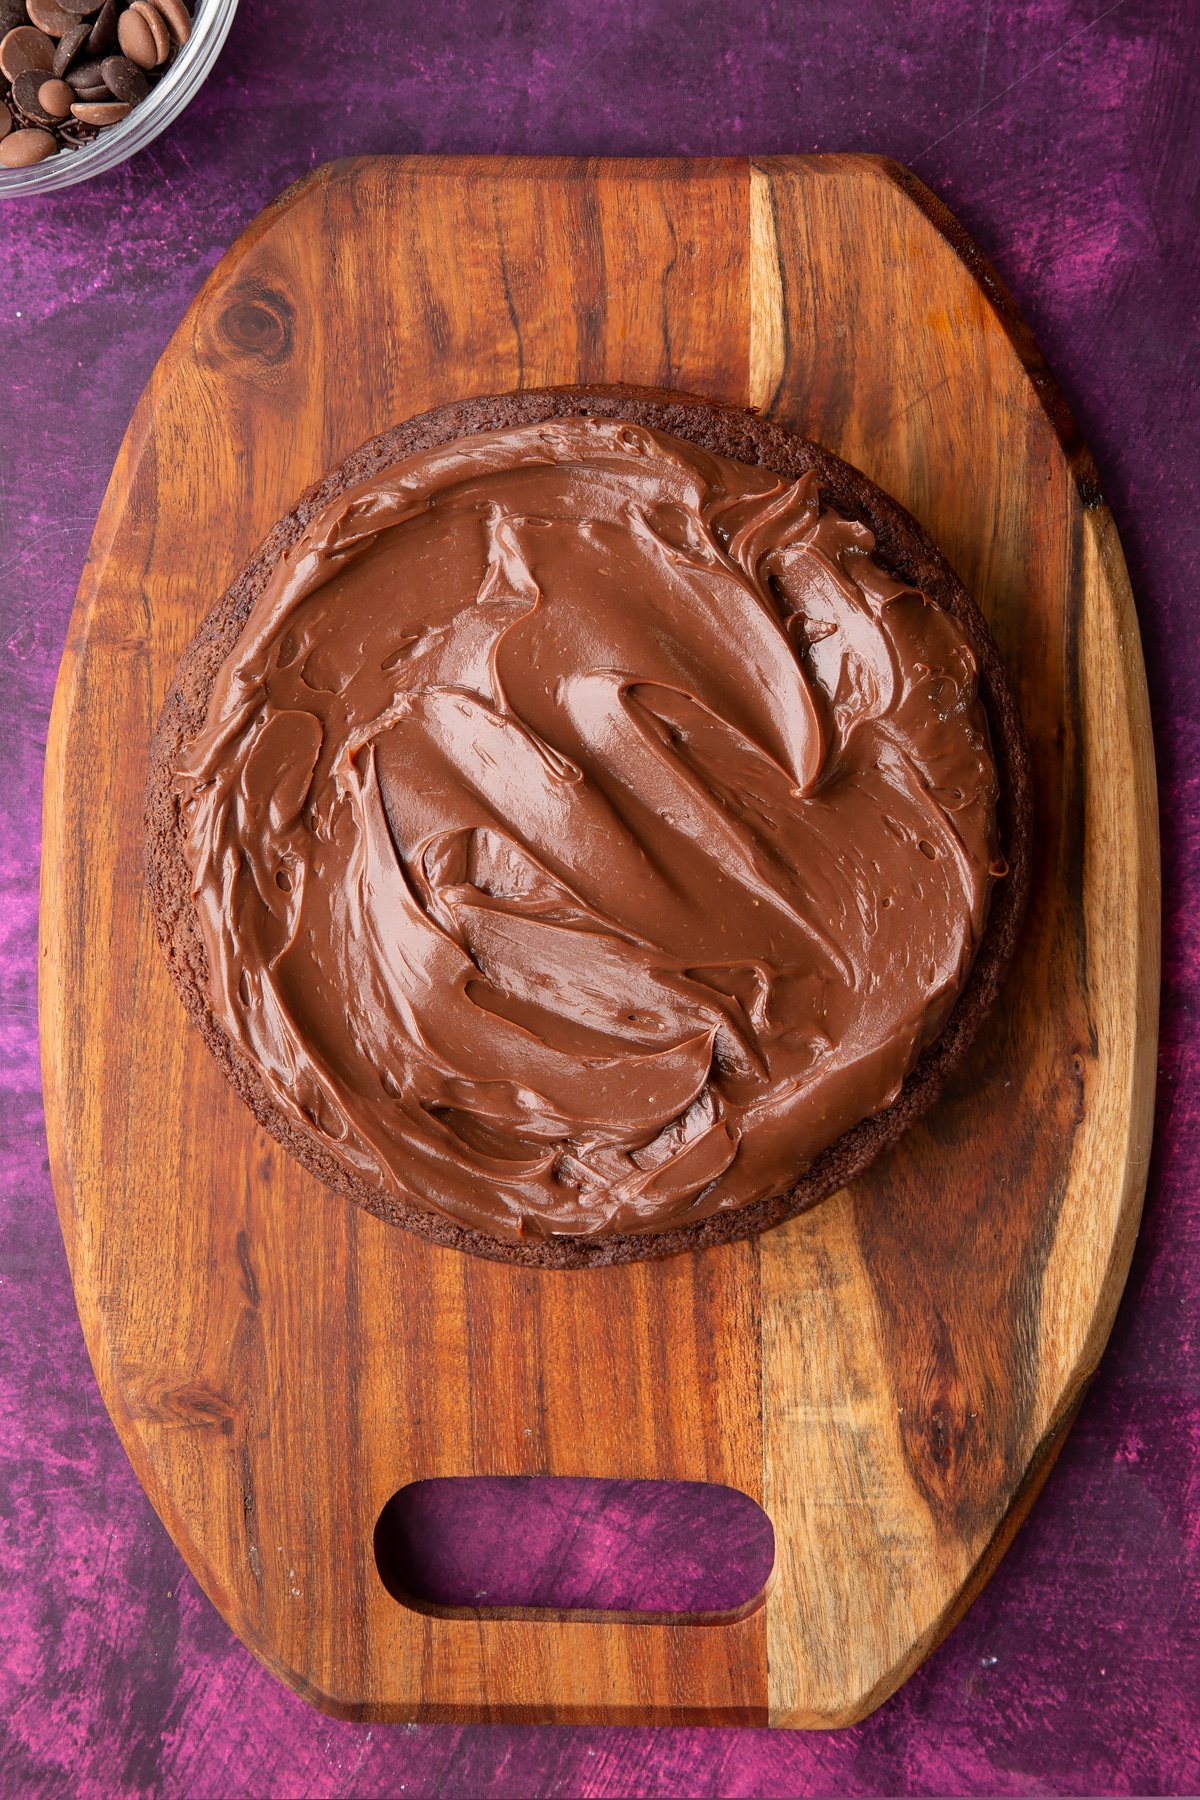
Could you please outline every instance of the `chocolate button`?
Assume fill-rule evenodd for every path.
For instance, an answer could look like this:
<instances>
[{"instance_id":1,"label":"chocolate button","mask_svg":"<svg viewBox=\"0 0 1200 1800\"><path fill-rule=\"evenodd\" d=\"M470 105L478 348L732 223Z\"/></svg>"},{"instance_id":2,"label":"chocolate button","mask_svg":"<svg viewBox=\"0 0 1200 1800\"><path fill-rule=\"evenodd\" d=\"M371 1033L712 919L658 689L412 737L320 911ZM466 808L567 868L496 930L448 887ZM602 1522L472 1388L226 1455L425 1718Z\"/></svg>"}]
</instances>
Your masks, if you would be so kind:
<instances>
[{"instance_id":1,"label":"chocolate button","mask_svg":"<svg viewBox=\"0 0 1200 1800\"><path fill-rule=\"evenodd\" d=\"M102 72L103 64L101 59L89 59L75 65L66 75L66 79L71 87L78 93L86 89L105 85Z\"/></svg>"},{"instance_id":2,"label":"chocolate button","mask_svg":"<svg viewBox=\"0 0 1200 1800\"><path fill-rule=\"evenodd\" d=\"M26 8L30 24L45 33L57 39L79 22L58 4L58 0L27 0Z\"/></svg>"},{"instance_id":3,"label":"chocolate button","mask_svg":"<svg viewBox=\"0 0 1200 1800\"><path fill-rule=\"evenodd\" d=\"M76 97L74 92L66 82L56 79L43 81L38 91L37 99L42 112L51 119L57 122L68 117Z\"/></svg>"},{"instance_id":4,"label":"chocolate button","mask_svg":"<svg viewBox=\"0 0 1200 1800\"><path fill-rule=\"evenodd\" d=\"M54 41L44 33L30 26L19 26L8 32L0 43L0 71L12 83L20 75L29 70L39 69L47 72L51 70L55 48Z\"/></svg>"},{"instance_id":5,"label":"chocolate button","mask_svg":"<svg viewBox=\"0 0 1200 1800\"><path fill-rule=\"evenodd\" d=\"M52 70L55 76L60 77L64 76L88 40L91 29L87 21L73 25L71 29L60 38L52 63Z\"/></svg>"},{"instance_id":6,"label":"chocolate button","mask_svg":"<svg viewBox=\"0 0 1200 1800\"><path fill-rule=\"evenodd\" d=\"M160 15L135 0L135 4L121 14L118 23L118 39L122 52L134 63L145 70L150 70L166 59L170 49L170 42L165 23Z\"/></svg>"},{"instance_id":7,"label":"chocolate button","mask_svg":"<svg viewBox=\"0 0 1200 1800\"><path fill-rule=\"evenodd\" d=\"M149 91L149 83L144 72L123 55L113 55L104 59L101 65L101 73L104 81L115 99L132 105L143 99Z\"/></svg>"},{"instance_id":8,"label":"chocolate button","mask_svg":"<svg viewBox=\"0 0 1200 1800\"><path fill-rule=\"evenodd\" d=\"M171 54L172 42L164 17L152 0L134 0L130 10L139 12L144 16L154 38L158 64L165 62Z\"/></svg>"},{"instance_id":9,"label":"chocolate button","mask_svg":"<svg viewBox=\"0 0 1200 1800\"><path fill-rule=\"evenodd\" d=\"M11 168L32 166L57 152L57 142L51 132L38 128L28 128L12 132L0 142L0 165Z\"/></svg>"},{"instance_id":10,"label":"chocolate button","mask_svg":"<svg viewBox=\"0 0 1200 1800\"><path fill-rule=\"evenodd\" d=\"M4 103L0 101L0 140L4 139L12 129L12 116L8 108Z\"/></svg>"},{"instance_id":11,"label":"chocolate button","mask_svg":"<svg viewBox=\"0 0 1200 1800\"><path fill-rule=\"evenodd\" d=\"M118 123L128 115L131 110L130 104L110 100L97 102L76 102L71 109L73 116L82 123L103 127L110 126Z\"/></svg>"},{"instance_id":12,"label":"chocolate button","mask_svg":"<svg viewBox=\"0 0 1200 1800\"><path fill-rule=\"evenodd\" d=\"M192 20L184 0L151 0L154 6L164 19L173 42L178 46L187 42L190 35Z\"/></svg>"},{"instance_id":13,"label":"chocolate button","mask_svg":"<svg viewBox=\"0 0 1200 1800\"><path fill-rule=\"evenodd\" d=\"M15 79L12 88L12 101L23 120L32 125L42 126L54 124L53 117L42 108L39 98L40 88L46 84L47 77L44 71L26 70Z\"/></svg>"},{"instance_id":14,"label":"chocolate button","mask_svg":"<svg viewBox=\"0 0 1200 1800\"><path fill-rule=\"evenodd\" d=\"M109 52L117 42L118 11L115 0L106 0L92 26L88 40L88 49L92 55L101 56Z\"/></svg>"}]
</instances>

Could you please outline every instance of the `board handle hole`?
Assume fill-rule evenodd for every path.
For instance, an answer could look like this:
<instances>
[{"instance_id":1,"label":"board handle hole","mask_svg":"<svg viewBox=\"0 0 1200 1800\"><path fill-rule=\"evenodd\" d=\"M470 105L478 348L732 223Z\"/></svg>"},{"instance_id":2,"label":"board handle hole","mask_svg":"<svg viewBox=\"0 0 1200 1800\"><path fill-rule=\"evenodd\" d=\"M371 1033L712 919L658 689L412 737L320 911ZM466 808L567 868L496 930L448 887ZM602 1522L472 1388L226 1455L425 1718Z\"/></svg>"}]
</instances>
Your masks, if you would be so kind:
<instances>
[{"instance_id":1,"label":"board handle hole","mask_svg":"<svg viewBox=\"0 0 1200 1800\"><path fill-rule=\"evenodd\" d=\"M378 1517L373 1545L380 1578L394 1599L414 1609L444 1616L613 1615L645 1622L724 1623L753 1611L762 1602L774 1566L774 1533L769 1518L753 1499L737 1489L717 1483L560 1477L478 1477L441 1477L409 1483L392 1496Z\"/></svg>"}]
</instances>

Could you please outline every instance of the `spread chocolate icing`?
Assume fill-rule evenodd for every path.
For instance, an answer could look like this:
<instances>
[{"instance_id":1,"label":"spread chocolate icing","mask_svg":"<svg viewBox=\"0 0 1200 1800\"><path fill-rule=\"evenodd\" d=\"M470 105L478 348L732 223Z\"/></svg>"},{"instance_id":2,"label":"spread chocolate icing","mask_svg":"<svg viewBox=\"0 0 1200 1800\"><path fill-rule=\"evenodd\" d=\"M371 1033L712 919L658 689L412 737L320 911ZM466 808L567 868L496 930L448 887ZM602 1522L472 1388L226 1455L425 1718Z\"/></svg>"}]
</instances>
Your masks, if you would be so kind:
<instances>
[{"instance_id":1,"label":"spread chocolate icing","mask_svg":"<svg viewBox=\"0 0 1200 1800\"><path fill-rule=\"evenodd\" d=\"M791 483L641 426L575 418L484 433L414 455L326 504L276 566L215 683L202 731L185 747L175 777L216 1019L259 1072L281 1113L323 1140L366 1180L499 1238L663 1231L783 1190L843 1131L892 1102L923 1048L940 1033L971 968L997 874L996 775L969 642L954 618L873 561L870 530L821 504L813 475Z\"/></svg>"}]
</instances>

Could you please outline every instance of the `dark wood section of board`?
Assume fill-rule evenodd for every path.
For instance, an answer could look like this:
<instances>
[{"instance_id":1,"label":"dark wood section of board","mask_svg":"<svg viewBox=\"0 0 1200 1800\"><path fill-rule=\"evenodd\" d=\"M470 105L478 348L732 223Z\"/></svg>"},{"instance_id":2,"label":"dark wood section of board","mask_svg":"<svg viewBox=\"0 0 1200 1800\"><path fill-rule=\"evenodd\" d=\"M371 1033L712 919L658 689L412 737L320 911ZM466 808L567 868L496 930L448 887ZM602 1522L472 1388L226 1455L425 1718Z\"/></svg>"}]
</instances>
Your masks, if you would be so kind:
<instances>
[{"instance_id":1,"label":"dark wood section of board","mask_svg":"<svg viewBox=\"0 0 1200 1800\"><path fill-rule=\"evenodd\" d=\"M320 1706L371 1718L837 1724L862 1716L913 1669L987 1575L1048 1466L1106 1338L1132 1247L1148 1152L1158 980L1153 772L1138 638L1118 543L1060 403L993 277L941 208L904 172L869 157L636 163L412 158L331 164L285 195L230 249L171 341L134 416L97 527L56 695L47 776L42 1012L51 1162L79 1308L103 1395L146 1490L213 1601L254 1653ZM273 522L324 469L391 422L462 395L576 381L663 384L769 410L857 462L927 524L986 608L1018 688L1037 770L1039 854L1028 931L998 1016L934 1114L853 1190L758 1241L668 1261L566 1275L471 1260L393 1231L325 1193L252 1124L186 1023L156 948L139 878L140 805L150 733L175 664L201 617ZM759 1608L719 1625L569 1618L432 1618L392 1599L373 1564L372 1531L382 1505L407 1480L472 1472L721 1480L761 1501L776 1525L777 1569Z\"/></svg>"}]
</instances>

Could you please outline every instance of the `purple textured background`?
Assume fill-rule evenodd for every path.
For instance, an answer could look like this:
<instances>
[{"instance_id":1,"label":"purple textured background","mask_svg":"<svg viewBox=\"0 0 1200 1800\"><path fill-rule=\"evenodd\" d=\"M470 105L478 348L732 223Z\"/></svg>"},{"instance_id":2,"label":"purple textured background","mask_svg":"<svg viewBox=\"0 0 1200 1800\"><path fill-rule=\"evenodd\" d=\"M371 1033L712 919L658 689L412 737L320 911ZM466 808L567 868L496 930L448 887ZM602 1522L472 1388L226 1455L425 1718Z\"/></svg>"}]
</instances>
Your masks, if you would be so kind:
<instances>
[{"instance_id":1,"label":"purple textured background","mask_svg":"<svg viewBox=\"0 0 1200 1800\"><path fill-rule=\"evenodd\" d=\"M440 1606L542 1607L639 1613L734 1613L762 1593L775 1561L774 1531L764 1511L741 1490L717 1484L562 1477L478 1477L416 1480L392 1496L379 1518L375 1535L376 1564L389 1593Z\"/></svg>"},{"instance_id":2,"label":"purple textured background","mask_svg":"<svg viewBox=\"0 0 1200 1800\"><path fill-rule=\"evenodd\" d=\"M1195 507L1200 43L1193 0L828 0L774 7L749 0L523 0L513 5L247 0L205 94L165 138L117 175L65 196L0 205L0 593L7 720L0 746L0 1084L0 1397L0 1793L105 1795L721 1795L941 1793L1187 1793L1200 1789L1200 1153L1196 1048L1199 674L1193 644L1200 543ZM789 152L882 150L910 164L961 216L1016 293L1088 434L1121 528L1139 602L1154 704L1165 832L1166 956L1158 1137L1146 1219L1123 1309L1101 1374L1037 1510L981 1601L928 1665L869 1722L833 1736L683 1731L366 1728L323 1719L257 1667L200 1596L141 1493L98 1401L75 1317L48 1180L36 1054L35 925L41 759L53 680L91 527L130 407L185 305L224 247L270 197L316 162L351 151Z\"/></svg>"}]
</instances>

